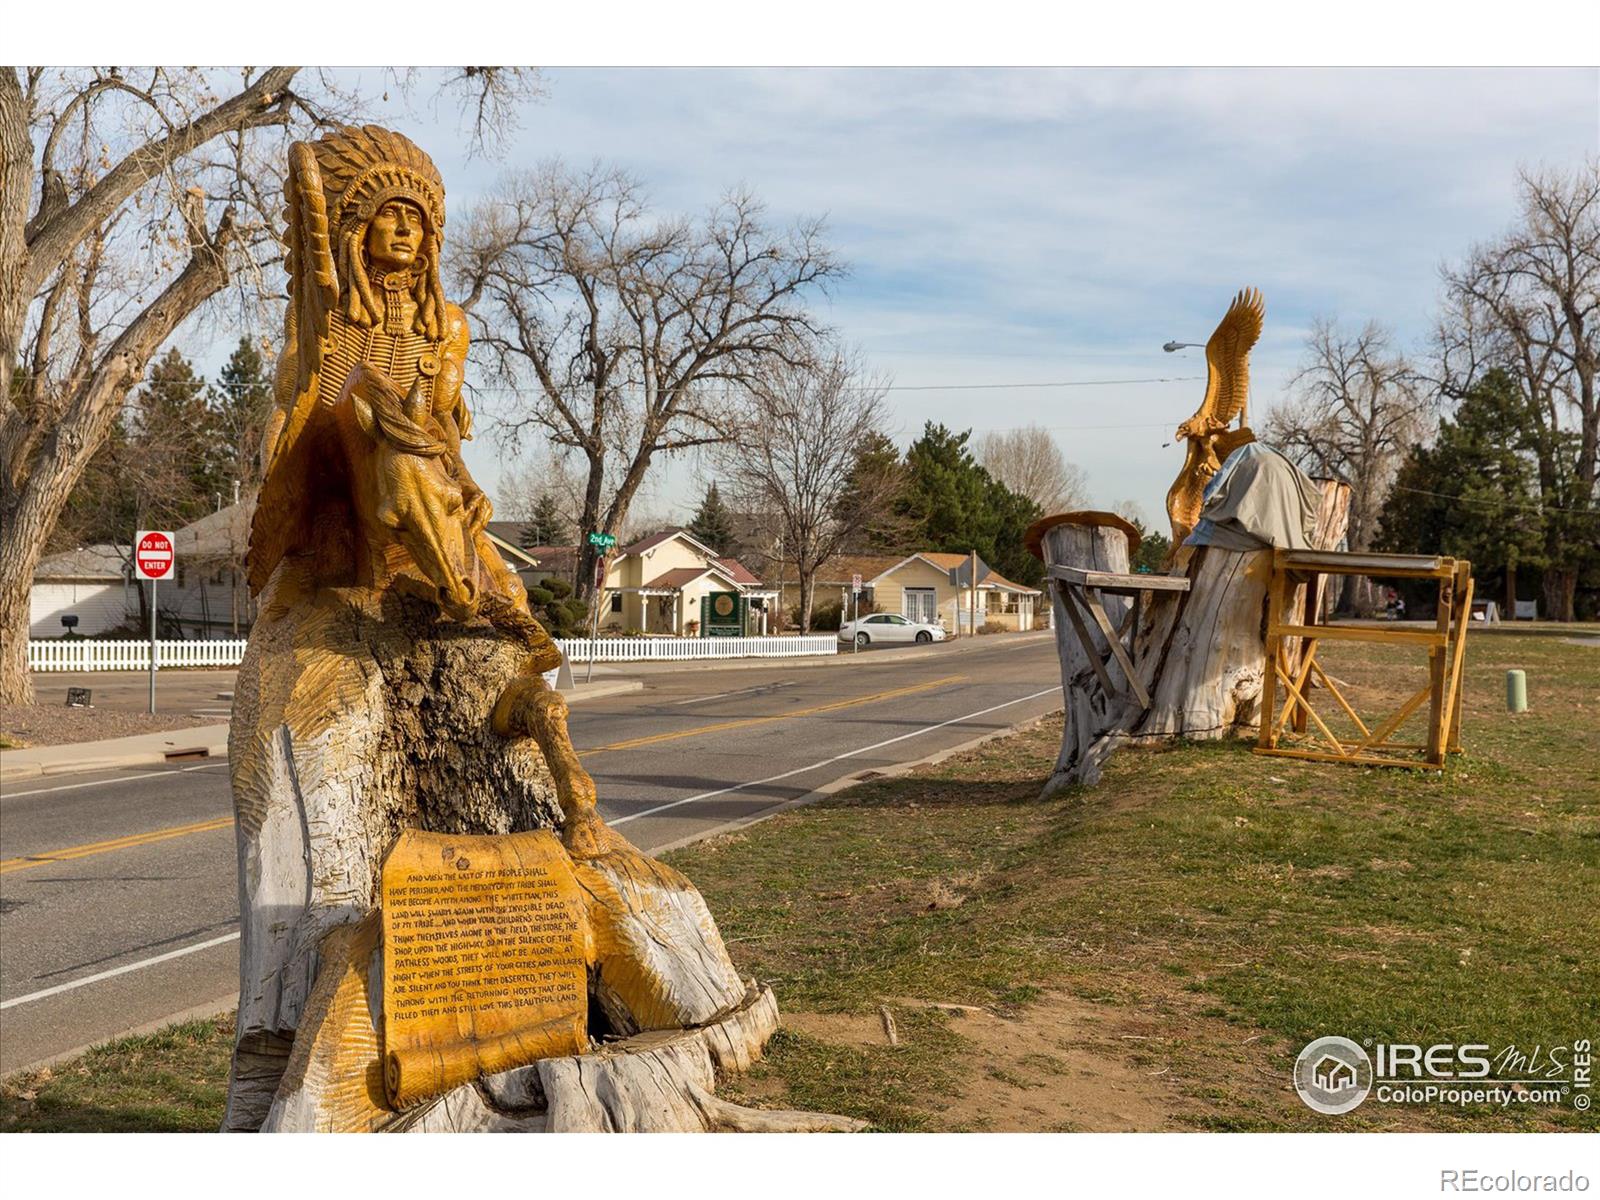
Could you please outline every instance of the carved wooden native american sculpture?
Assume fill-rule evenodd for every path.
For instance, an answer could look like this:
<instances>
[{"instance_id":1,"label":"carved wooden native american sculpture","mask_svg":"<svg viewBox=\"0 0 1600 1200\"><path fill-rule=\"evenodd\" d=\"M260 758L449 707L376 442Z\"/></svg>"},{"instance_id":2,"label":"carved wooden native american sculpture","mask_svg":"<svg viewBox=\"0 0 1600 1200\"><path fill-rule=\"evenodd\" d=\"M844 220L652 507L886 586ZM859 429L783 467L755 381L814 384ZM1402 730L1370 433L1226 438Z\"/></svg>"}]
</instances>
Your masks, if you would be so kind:
<instances>
[{"instance_id":1,"label":"carved wooden native american sculpture","mask_svg":"<svg viewBox=\"0 0 1600 1200\"><path fill-rule=\"evenodd\" d=\"M249 580L261 603L237 684L229 754L238 828L242 939L237 1039L224 1128L244 1130L849 1128L839 1117L745 1111L712 1095L718 1073L746 1068L777 1024L772 992L738 976L701 896L683 876L637 851L599 819L594 786L567 737L565 701L543 681L561 655L528 610L524 590L483 533L491 507L461 460L471 421L461 393L469 337L463 314L441 294L444 187L434 163L404 136L368 125L292 146L287 184L290 303L250 547ZM445 923L460 955L395 954L394 929L432 929L426 905L452 893L472 899ZM518 973L495 972L507 912L529 895L522 942L560 945L542 961L514 957ZM423 1037L408 1049L394 1045L402 1005ZM554 1019L518 1026L519 1013L563 1006ZM433 934L399 933L399 944L439 949ZM470 984L447 964L459 957L476 963ZM572 996L548 981L576 973Z\"/></svg>"}]
</instances>

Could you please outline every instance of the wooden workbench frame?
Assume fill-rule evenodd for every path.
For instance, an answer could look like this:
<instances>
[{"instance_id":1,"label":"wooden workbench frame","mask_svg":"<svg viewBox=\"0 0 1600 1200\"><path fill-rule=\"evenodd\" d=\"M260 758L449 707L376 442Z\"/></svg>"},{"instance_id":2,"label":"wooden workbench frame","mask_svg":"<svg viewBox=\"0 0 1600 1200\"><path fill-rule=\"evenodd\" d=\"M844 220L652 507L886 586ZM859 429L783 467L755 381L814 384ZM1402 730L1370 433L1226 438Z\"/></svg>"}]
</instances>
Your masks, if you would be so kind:
<instances>
[{"instance_id":1,"label":"wooden workbench frame","mask_svg":"<svg viewBox=\"0 0 1600 1200\"><path fill-rule=\"evenodd\" d=\"M1258 753L1314 760L1379 766L1442 767L1446 753L1460 751L1462 674L1473 587L1469 562L1448 557L1281 550L1275 550L1268 592L1268 617ZM1431 631L1346 626L1332 627L1316 623L1313 606L1296 623L1283 620L1294 587L1325 574L1437 580L1438 595L1435 626ZM1427 682L1386 719L1368 726L1315 658L1323 640L1357 641L1427 648L1429 670ZM1310 700L1313 685L1325 690L1360 732L1360 739L1339 738L1316 711ZM1425 701L1429 709L1425 742L1400 742L1392 739ZM1301 639L1299 656L1292 655L1290 639ZM1287 730L1297 744L1281 745ZM1280 710L1276 701L1281 684L1284 702Z\"/></svg>"}]
</instances>

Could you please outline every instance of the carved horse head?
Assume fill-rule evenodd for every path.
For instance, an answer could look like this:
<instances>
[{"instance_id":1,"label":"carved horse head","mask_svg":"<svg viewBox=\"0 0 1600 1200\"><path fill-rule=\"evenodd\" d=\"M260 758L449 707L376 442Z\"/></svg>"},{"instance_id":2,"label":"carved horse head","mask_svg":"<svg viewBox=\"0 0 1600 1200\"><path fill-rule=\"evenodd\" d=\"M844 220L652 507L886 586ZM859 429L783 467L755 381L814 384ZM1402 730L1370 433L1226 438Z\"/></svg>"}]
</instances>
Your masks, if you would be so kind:
<instances>
[{"instance_id":1,"label":"carved horse head","mask_svg":"<svg viewBox=\"0 0 1600 1200\"><path fill-rule=\"evenodd\" d=\"M431 587L431 597L448 617L464 622L476 615L480 599L479 566L474 545L479 521L477 508L464 508L463 487L449 469L448 445L433 422L428 401L416 387L403 398L385 376L362 365L353 370L336 400L334 416L349 475L350 498L359 532L380 567L374 575L407 575L405 556Z\"/></svg>"}]
</instances>

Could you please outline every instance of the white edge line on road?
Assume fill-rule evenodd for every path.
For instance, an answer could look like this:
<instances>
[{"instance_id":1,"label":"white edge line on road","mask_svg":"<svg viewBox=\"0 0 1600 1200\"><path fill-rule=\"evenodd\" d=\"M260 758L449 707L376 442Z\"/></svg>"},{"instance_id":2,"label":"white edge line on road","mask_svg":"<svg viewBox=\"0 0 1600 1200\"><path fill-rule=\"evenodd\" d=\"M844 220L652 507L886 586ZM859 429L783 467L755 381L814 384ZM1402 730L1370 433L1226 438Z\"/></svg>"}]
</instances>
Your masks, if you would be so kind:
<instances>
[{"instance_id":1,"label":"white edge line on road","mask_svg":"<svg viewBox=\"0 0 1600 1200\"><path fill-rule=\"evenodd\" d=\"M1060 690L1059 685L821 760L815 763L762 779L744 782L692 796L608 821L612 825L622 824L691 803L778 781L843 760L1041 697ZM47 998L237 940L241 934L236 931L231 933L72 981L0 1002L0 1011ZM68 787L97 786L92 784L68 785ZM196 770L202 767L189 767L182 770Z\"/></svg>"},{"instance_id":2,"label":"white edge line on road","mask_svg":"<svg viewBox=\"0 0 1600 1200\"><path fill-rule=\"evenodd\" d=\"M95 787L109 786L154 777L228 766L227 760L221 759L216 761L189 767L181 767L174 770L152 770L110 779L49 787L22 792L6 792L3 797L8 800L41 794Z\"/></svg>"},{"instance_id":3,"label":"white edge line on road","mask_svg":"<svg viewBox=\"0 0 1600 1200\"><path fill-rule=\"evenodd\" d=\"M1061 689L1059 685L1018 698L869 745L836 755L805 766L761 779L744 782L684 798L622 817L607 819L606 823L613 826L650 816L687 804L782 780L837 762L1009 707L1045 696Z\"/></svg>"},{"instance_id":4,"label":"white edge line on road","mask_svg":"<svg viewBox=\"0 0 1600 1200\"><path fill-rule=\"evenodd\" d=\"M105 971L70 982L0 1002L0 1011L56 995L108 979L152 966L239 939L241 933L235 932Z\"/></svg>"}]
</instances>

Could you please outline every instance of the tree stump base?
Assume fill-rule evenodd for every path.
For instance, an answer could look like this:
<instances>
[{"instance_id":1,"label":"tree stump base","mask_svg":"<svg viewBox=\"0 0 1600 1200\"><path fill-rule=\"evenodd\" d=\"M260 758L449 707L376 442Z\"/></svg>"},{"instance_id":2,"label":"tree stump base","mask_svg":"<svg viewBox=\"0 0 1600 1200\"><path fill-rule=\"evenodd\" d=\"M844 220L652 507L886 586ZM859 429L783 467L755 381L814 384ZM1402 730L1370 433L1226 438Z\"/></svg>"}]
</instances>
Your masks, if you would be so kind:
<instances>
[{"instance_id":1,"label":"tree stump base","mask_svg":"<svg viewBox=\"0 0 1600 1200\"><path fill-rule=\"evenodd\" d=\"M779 1021L775 996L735 969L705 902L689 880L598 823L581 852L559 842L563 816L552 775L535 739L495 734L492 716L498 696L535 667L527 645L490 623L447 623L427 604L395 596L325 589L307 603L277 606L270 587L237 683L229 762L238 817L243 939L237 1040L224 1129L274 1131L851 1130L861 1123L823 1114L749 1111L715 1097L716 1081L755 1062ZM383 930L380 879L386 854L404 829L480 837L549 830L555 868L572 888L587 985L572 1016L589 1049L476 1076L403 1110L392 1102L385 1078Z\"/></svg>"},{"instance_id":2,"label":"tree stump base","mask_svg":"<svg viewBox=\"0 0 1600 1200\"><path fill-rule=\"evenodd\" d=\"M1046 797L1070 785L1096 783L1110 754L1125 743L1182 738L1201 740L1256 736L1265 674L1266 603L1274 556L1271 549L1240 551L1211 546L1179 547L1173 570L1188 580L1186 591L1151 590L1129 624L1130 597L1106 592L1100 599L1112 636L1097 626L1085 626L1090 646L1079 636L1066 586L1054 580L1049 583L1065 699L1064 741L1054 769L1041 794ZM1029 542L1047 565L1126 577L1138 533L1114 514L1083 512L1047 518L1031 530ZM1336 545L1344 535L1349 489L1331 481L1325 485L1313 539L1321 547ZM1115 636L1139 686L1133 687L1110 644ZM1320 602L1320 591L1306 597L1303 587L1292 603L1314 606Z\"/></svg>"}]
</instances>

